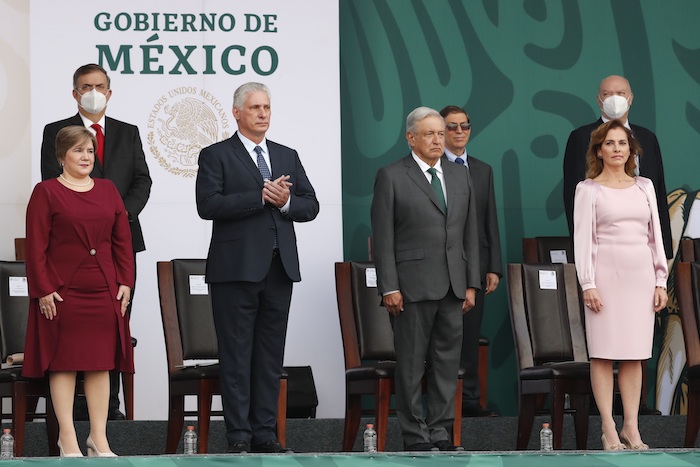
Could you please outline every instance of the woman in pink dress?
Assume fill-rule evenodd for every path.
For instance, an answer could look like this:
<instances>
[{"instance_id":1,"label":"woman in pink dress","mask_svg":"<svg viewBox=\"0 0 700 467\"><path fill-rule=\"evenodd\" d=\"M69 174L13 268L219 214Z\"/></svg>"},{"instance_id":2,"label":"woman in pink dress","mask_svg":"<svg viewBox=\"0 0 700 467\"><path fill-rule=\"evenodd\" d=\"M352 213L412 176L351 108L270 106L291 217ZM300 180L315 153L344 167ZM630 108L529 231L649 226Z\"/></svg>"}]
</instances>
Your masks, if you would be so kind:
<instances>
[{"instance_id":1,"label":"woman in pink dress","mask_svg":"<svg viewBox=\"0 0 700 467\"><path fill-rule=\"evenodd\" d=\"M56 178L36 184L27 208L26 266L30 297L23 375L27 377L42 377L48 372L52 403L59 423L59 449L62 456L82 456L76 436L73 418L73 405L77 371L84 371L84 386L90 420L90 433L86 442L90 456L116 456L110 449L106 434L110 387L109 370L116 369L133 373L133 351L126 312L134 282L134 266L128 217L119 193L111 181L90 178L94 162L95 137L85 127L71 126L58 131L56 142L57 157L64 171Z\"/></svg>"},{"instance_id":2,"label":"woman in pink dress","mask_svg":"<svg viewBox=\"0 0 700 467\"><path fill-rule=\"evenodd\" d=\"M577 185L574 206L574 244L577 273L583 293L592 390L601 415L603 448L607 450L634 449L648 449L641 439L638 426L638 413L642 380L641 360L651 358L655 313L667 306L666 282L668 271L663 246L654 187L649 179L635 175L635 154L641 155L641 147L630 131L617 119L603 124L592 133L587 156L587 179ZM618 436L612 412L614 378L613 361L618 361L618 384L623 404L624 422Z\"/></svg>"}]
</instances>

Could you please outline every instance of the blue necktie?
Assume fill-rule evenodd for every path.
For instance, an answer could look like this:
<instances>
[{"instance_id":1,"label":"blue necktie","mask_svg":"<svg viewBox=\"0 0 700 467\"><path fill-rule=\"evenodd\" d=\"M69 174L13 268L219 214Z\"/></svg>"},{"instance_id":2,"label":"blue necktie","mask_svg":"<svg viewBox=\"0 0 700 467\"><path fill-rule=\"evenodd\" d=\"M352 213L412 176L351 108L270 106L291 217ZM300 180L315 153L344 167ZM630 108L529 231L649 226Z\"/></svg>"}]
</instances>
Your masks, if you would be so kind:
<instances>
[{"instance_id":1,"label":"blue necktie","mask_svg":"<svg viewBox=\"0 0 700 467\"><path fill-rule=\"evenodd\" d=\"M461 165L465 165L465 162L463 158L457 157L454 162Z\"/></svg>"},{"instance_id":2,"label":"blue necktie","mask_svg":"<svg viewBox=\"0 0 700 467\"><path fill-rule=\"evenodd\" d=\"M272 176L270 171L262 155L262 148L259 146L255 146L254 150L257 155L257 164L263 180L271 180ZM278 249L278 242L277 233L275 229L275 233L273 245L273 249Z\"/></svg>"},{"instance_id":3,"label":"blue necktie","mask_svg":"<svg viewBox=\"0 0 700 467\"><path fill-rule=\"evenodd\" d=\"M446 202L443 191L441 182L438 176L437 177L437 172L435 168L431 167L426 171L432 175L431 185L436 194L441 205L446 212L447 208L446 206Z\"/></svg>"},{"instance_id":4,"label":"blue necktie","mask_svg":"<svg viewBox=\"0 0 700 467\"><path fill-rule=\"evenodd\" d=\"M255 146L254 150L257 155L257 165L263 179L266 180L272 180L272 175L269 168L266 163L264 158L262 155L262 148L259 146Z\"/></svg>"}]
</instances>

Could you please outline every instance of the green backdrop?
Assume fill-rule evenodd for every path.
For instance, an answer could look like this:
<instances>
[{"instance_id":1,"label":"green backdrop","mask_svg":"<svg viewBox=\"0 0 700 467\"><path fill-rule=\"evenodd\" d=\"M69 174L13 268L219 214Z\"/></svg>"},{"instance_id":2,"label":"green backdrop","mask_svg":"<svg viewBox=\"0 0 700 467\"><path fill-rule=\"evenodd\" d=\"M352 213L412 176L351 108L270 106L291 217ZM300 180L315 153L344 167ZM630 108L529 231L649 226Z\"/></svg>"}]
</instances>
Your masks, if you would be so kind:
<instances>
[{"instance_id":1,"label":"green backdrop","mask_svg":"<svg viewBox=\"0 0 700 467\"><path fill-rule=\"evenodd\" d=\"M521 262L521 238L545 235L568 235L562 202L562 166L565 143L572 129L595 120L600 114L595 100L600 80L611 74L622 74L630 80L635 97L629 119L658 133L664 159L668 192L682 186L700 188L700 2L693 0L637 1L629 0L340 0L341 88L344 249L346 260L366 260L370 208L375 170L409 153L405 135L405 116L418 105L440 108L453 103L469 111L473 127L468 152L493 165L504 262ZM482 333L491 339L488 405L506 416L517 413L516 365L504 283L488 298ZM649 365L649 404L653 405L655 359Z\"/></svg>"}]
</instances>

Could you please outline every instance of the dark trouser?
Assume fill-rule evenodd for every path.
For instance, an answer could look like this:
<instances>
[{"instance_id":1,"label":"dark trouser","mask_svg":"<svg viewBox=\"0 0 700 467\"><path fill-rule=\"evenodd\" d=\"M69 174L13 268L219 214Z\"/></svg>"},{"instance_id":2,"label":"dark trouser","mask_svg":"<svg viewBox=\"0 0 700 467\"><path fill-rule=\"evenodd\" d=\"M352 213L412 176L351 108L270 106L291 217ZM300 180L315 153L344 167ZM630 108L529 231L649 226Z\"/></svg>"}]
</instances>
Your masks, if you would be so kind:
<instances>
[{"instance_id":1,"label":"dark trouser","mask_svg":"<svg viewBox=\"0 0 700 467\"><path fill-rule=\"evenodd\" d=\"M480 330L484 308L484 300L485 294L483 290L479 290L476 295L476 300L475 307L463 315L463 335L460 364L460 367L464 369L463 390L463 406L475 405L479 405L480 395L480 390L478 378L478 368L479 348Z\"/></svg>"},{"instance_id":2,"label":"dark trouser","mask_svg":"<svg viewBox=\"0 0 700 467\"><path fill-rule=\"evenodd\" d=\"M447 296L441 300L412 303L404 303L404 311L393 319L394 338L397 364L395 377L396 381L396 397L398 418L405 446L417 443L433 443L444 440L449 440L449 435L454 419L454 397L459 369L460 349L462 338L462 303L450 289ZM421 384L424 374L427 379L427 412L424 416Z\"/></svg>"},{"instance_id":3,"label":"dark trouser","mask_svg":"<svg viewBox=\"0 0 700 467\"><path fill-rule=\"evenodd\" d=\"M253 446L277 439L274 431L276 420L280 380L282 375L287 323L293 283L286 274L280 258L275 256L266 279L259 282L210 283L215 326L218 345L221 387L227 440L229 444L238 441L246 441Z\"/></svg>"}]
</instances>

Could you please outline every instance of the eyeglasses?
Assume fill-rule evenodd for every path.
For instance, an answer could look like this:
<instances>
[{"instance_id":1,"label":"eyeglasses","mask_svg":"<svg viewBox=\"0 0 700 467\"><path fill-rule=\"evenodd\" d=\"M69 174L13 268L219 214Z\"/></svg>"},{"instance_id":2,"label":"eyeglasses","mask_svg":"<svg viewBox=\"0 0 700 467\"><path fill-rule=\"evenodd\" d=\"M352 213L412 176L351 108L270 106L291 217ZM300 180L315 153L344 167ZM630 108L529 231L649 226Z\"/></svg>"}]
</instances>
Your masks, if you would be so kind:
<instances>
[{"instance_id":1,"label":"eyeglasses","mask_svg":"<svg viewBox=\"0 0 700 467\"><path fill-rule=\"evenodd\" d=\"M76 89L82 94L92 91L94 89L101 93L106 93L108 89L106 84L90 85L92 84L85 84L81 86Z\"/></svg>"},{"instance_id":2,"label":"eyeglasses","mask_svg":"<svg viewBox=\"0 0 700 467\"><path fill-rule=\"evenodd\" d=\"M450 123L446 124L446 127L448 131L456 131L459 125L463 131L467 131L471 129L471 124L467 122L463 122L465 123Z\"/></svg>"}]
</instances>

